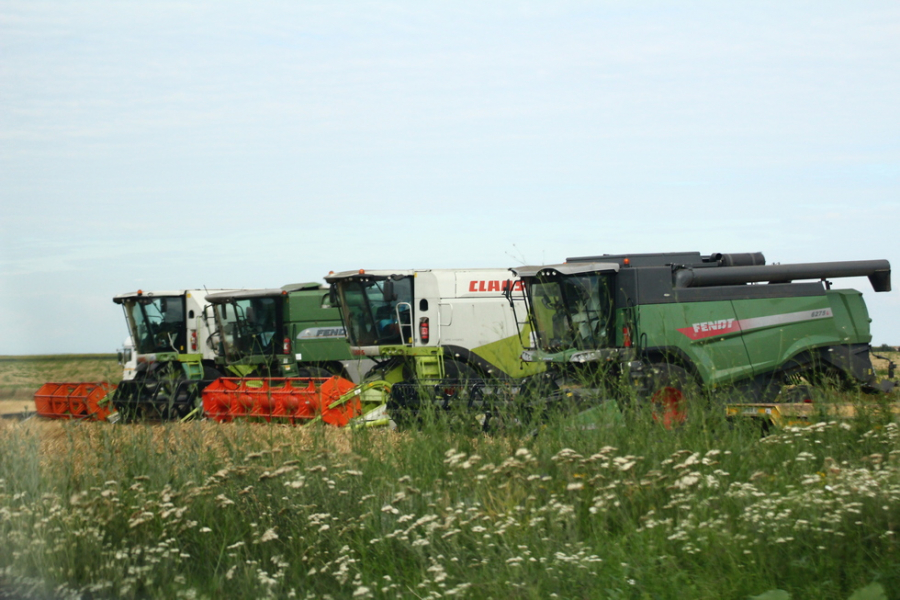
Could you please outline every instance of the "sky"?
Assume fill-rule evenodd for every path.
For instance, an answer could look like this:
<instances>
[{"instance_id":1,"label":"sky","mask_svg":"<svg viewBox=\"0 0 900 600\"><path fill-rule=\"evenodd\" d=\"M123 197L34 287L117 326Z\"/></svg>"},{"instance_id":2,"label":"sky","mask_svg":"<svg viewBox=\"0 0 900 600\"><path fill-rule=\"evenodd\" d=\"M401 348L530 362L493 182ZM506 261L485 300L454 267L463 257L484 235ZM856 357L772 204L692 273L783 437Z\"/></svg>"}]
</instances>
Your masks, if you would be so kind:
<instances>
[{"instance_id":1,"label":"sky","mask_svg":"<svg viewBox=\"0 0 900 600\"><path fill-rule=\"evenodd\" d=\"M566 257L608 253L761 251L771 263L900 258L900 6L895 2L576 2L181 2L0 0L0 354L113 352L128 334L114 295L135 290L273 287L321 279L332 269L501 267L562 262ZM872 319L873 343L900 344L900 292L875 293L865 278L834 281L863 291Z\"/></svg>"}]
</instances>

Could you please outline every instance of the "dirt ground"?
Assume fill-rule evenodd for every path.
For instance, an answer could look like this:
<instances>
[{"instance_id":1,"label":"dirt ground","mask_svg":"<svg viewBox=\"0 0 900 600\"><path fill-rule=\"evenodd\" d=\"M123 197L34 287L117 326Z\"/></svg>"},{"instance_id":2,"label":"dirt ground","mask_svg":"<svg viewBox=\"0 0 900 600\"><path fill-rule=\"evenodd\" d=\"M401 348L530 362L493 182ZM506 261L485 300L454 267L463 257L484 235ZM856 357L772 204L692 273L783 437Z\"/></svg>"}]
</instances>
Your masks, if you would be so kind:
<instances>
[{"instance_id":1,"label":"dirt ground","mask_svg":"<svg viewBox=\"0 0 900 600\"><path fill-rule=\"evenodd\" d=\"M19 413L27 413L35 411L35 406L33 401L29 399L15 399L13 400L0 400L0 415L3 415Z\"/></svg>"}]
</instances>

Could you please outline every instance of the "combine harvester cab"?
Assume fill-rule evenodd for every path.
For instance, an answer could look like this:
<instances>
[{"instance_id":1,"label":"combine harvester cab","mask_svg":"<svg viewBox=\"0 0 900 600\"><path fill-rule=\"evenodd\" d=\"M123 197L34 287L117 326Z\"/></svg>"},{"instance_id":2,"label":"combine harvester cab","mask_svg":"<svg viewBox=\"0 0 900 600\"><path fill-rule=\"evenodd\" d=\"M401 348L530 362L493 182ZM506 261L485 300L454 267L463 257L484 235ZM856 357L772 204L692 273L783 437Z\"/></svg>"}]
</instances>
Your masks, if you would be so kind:
<instances>
[{"instance_id":1,"label":"combine harvester cab","mask_svg":"<svg viewBox=\"0 0 900 600\"><path fill-rule=\"evenodd\" d=\"M208 295L206 299L214 308L219 336L218 370L231 375L217 379L202 391L204 415L215 420L254 419L279 422L302 423L321 419L328 423L342 425L359 413L359 402L344 402L340 408L330 409L330 405L356 386L360 371L373 365L372 361L355 358L351 355L338 309L331 306L329 290L317 283L304 283L269 289L239 290Z\"/></svg>"},{"instance_id":2,"label":"combine harvester cab","mask_svg":"<svg viewBox=\"0 0 900 600\"><path fill-rule=\"evenodd\" d=\"M117 412L110 415L109 420L169 420L186 418L197 413L202 389L220 375L215 366L217 341L214 316L204 298L207 290L183 290L146 292L141 291L117 296L112 301L122 305L134 345L138 365L133 378L121 382L113 394L112 401Z\"/></svg>"},{"instance_id":3,"label":"combine harvester cab","mask_svg":"<svg viewBox=\"0 0 900 600\"><path fill-rule=\"evenodd\" d=\"M569 259L565 264L512 268L523 281L529 315L535 325L535 347L523 353L524 360L547 364L574 383L609 391L628 385L653 402L656 416L669 427L686 418L685 396L692 389L705 389L726 402L749 406L809 401L808 386L836 382L847 387L860 386L870 392L891 387L877 384L869 354L871 340L868 313L860 291L831 289L831 278L867 276L876 292L890 291L890 264L886 260L766 265L762 253L726 254L673 253L669 254L610 255Z\"/></svg>"},{"instance_id":4,"label":"combine harvester cab","mask_svg":"<svg viewBox=\"0 0 900 600\"><path fill-rule=\"evenodd\" d=\"M520 286L519 281L511 281L507 269L437 269L433 270L363 270L332 273L325 278L332 286L334 302L339 305L353 354L376 360L377 366L370 371L362 385L353 392L360 399L365 420L396 419L415 414L423 400L446 409L459 408L489 417L499 404L512 403L524 379L545 371L544 364L526 363L519 359L529 332L527 325L516 323L514 310L503 294L507 288Z\"/></svg>"}]
</instances>

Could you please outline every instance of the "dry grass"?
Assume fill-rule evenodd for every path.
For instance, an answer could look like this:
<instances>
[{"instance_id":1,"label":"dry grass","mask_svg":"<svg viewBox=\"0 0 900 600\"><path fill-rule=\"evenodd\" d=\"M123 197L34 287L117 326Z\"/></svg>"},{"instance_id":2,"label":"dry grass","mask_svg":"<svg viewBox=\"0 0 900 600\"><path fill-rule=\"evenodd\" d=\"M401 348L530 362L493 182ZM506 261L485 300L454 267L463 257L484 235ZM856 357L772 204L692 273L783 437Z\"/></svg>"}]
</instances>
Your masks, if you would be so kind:
<instances>
[{"instance_id":1,"label":"dry grass","mask_svg":"<svg viewBox=\"0 0 900 600\"><path fill-rule=\"evenodd\" d=\"M0 400L14 400L29 399L45 382L74 382L107 381L115 384L121 380L122 368L117 362L115 355L60 355L50 356L0 357Z\"/></svg>"},{"instance_id":2,"label":"dry grass","mask_svg":"<svg viewBox=\"0 0 900 600\"><path fill-rule=\"evenodd\" d=\"M896 364L900 365L900 352L883 352L875 350L872 353L872 364L879 376L886 376L888 370L889 362L892 361Z\"/></svg>"}]
</instances>

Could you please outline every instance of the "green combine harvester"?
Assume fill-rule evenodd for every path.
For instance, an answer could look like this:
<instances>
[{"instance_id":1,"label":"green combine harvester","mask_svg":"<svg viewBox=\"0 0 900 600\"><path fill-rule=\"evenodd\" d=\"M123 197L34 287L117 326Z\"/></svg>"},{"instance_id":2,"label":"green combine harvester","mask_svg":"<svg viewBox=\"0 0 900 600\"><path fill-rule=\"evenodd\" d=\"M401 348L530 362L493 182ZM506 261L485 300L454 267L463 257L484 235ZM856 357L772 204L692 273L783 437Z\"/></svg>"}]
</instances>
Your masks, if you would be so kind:
<instances>
[{"instance_id":1,"label":"green combine harvester","mask_svg":"<svg viewBox=\"0 0 900 600\"><path fill-rule=\"evenodd\" d=\"M743 405L729 414L772 415L771 405L809 403L816 387L825 385L876 391L890 391L892 382L877 382L870 358L870 320L861 292L849 289L832 289L831 278L868 277L876 293L890 291L890 263L885 260L766 265L762 253L700 255L693 253L611 255L571 258L564 264L517 267L510 270L521 280L529 319L534 327L534 347L522 353L525 361L549 365L571 397L603 396L628 385L639 396L650 400L667 427L687 418L686 396L701 389L728 403Z\"/></svg>"},{"instance_id":2,"label":"green combine harvester","mask_svg":"<svg viewBox=\"0 0 900 600\"><path fill-rule=\"evenodd\" d=\"M331 306L328 289L317 283L302 283L271 289L237 290L206 295L206 299L214 307L220 346L217 362L221 371L239 377L327 377L337 375L354 380L359 380L358 360L353 360L342 323L339 309Z\"/></svg>"},{"instance_id":3,"label":"green combine harvester","mask_svg":"<svg viewBox=\"0 0 900 600\"><path fill-rule=\"evenodd\" d=\"M227 376L219 378L204 387L202 395L203 413L206 417L221 421L248 419L292 423L301 423L322 419L329 423L343 426L359 413L357 402L331 409L330 404L352 389L361 377L361 372L373 365L372 361L352 356L341 321L339 309L331 306L329 289L317 283L302 283L271 289L238 290L211 294L206 297L214 309L217 328L219 354L218 367Z\"/></svg>"}]
</instances>

